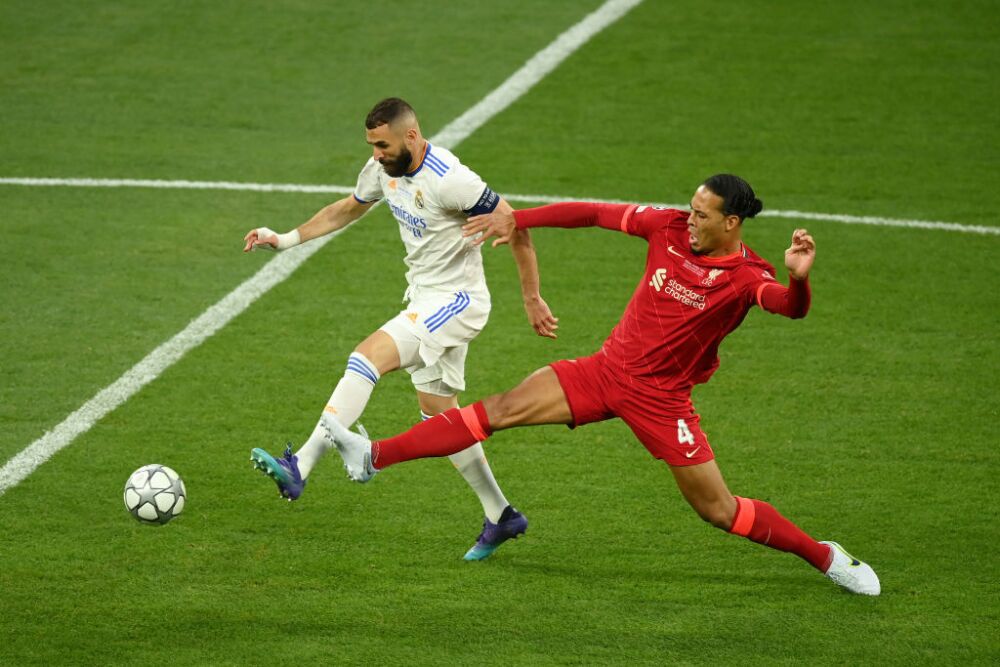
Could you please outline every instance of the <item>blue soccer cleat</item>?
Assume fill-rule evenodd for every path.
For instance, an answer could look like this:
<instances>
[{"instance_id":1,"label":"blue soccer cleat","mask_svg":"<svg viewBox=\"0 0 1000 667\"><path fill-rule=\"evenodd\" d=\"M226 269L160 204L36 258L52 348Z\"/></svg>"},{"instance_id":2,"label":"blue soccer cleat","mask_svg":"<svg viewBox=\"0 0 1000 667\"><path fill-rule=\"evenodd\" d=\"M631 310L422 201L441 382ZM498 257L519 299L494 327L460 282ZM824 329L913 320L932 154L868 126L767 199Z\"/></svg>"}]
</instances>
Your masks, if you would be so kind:
<instances>
[{"instance_id":1,"label":"blue soccer cleat","mask_svg":"<svg viewBox=\"0 0 1000 667\"><path fill-rule=\"evenodd\" d=\"M289 442L282 457L277 459L261 448L254 448L251 452L251 459L255 469L261 470L264 474L272 478L278 486L280 496L290 501L298 499L303 492L306 481L301 476L298 466L298 457L292 454L292 447Z\"/></svg>"},{"instance_id":2,"label":"blue soccer cleat","mask_svg":"<svg viewBox=\"0 0 1000 667\"><path fill-rule=\"evenodd\" d=\"M483 560L489 556L506 541L525 533L528 526L528 521L526 517L511 506L509 504L504 510L498 522L494 524L488 518L484 519L484 527L476 542L464 556L464 560L471 561Z\"/></svg>"}]
</instances>

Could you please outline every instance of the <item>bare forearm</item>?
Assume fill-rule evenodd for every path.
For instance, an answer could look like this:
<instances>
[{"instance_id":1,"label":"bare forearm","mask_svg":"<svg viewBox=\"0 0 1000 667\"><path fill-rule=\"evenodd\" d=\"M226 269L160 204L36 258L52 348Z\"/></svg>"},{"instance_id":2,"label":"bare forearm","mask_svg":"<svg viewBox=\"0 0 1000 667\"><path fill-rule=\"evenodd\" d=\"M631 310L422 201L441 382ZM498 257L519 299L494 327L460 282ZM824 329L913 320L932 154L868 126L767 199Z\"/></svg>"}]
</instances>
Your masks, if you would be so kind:
<instances>
[{"instance_id":1,"label":"bare forearm","mask_svg":"<svg viewBox=\"0 0 1000 667\"><path fill-rule=\"evenodd\" d=\"M536 255L528 230L521 230L514 233L511 239L511 248L518 269L521 285L524 307L530 323L537 335L553 339L557 338L558 320L552 313L548 305L540 294L540 282Z\"/></svg>"},{"instance_id":2,"label":"bare forearm","mask_svg":"<svg viewBox=\"0 0 1000 667\"><path fill-rule=\"evenodd\" d=\"M302 242L314 239L341 229L360 217L370 206L370 204L362 204L352 197L348 197L327 206L320 210L309 220L297 228Z\"/></svg>"},{"instance_id":3,"label":"bare forearm","mask_svg":"<svg viewBox=\"0 0 1000 667\"><path fill-rule=\"evenodd\" d=\"M511 250L516 263L520 279L522 295L525 300L538 299L540 295L540 280L537 262L537 257L530 237L530 233L526 230L517 230L511 238Z\"/></svg>"}]
</instances>

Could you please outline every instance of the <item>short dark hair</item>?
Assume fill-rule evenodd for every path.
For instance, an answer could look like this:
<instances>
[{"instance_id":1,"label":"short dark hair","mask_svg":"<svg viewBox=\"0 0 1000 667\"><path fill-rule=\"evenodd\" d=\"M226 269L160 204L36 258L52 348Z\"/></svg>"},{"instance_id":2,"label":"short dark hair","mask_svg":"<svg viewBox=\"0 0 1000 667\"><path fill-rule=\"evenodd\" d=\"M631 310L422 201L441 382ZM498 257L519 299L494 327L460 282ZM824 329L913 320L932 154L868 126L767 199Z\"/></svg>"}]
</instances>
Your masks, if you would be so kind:
<instances>
[{"instance_id":1,"label":"short dark hair","mask_svg":"<svg viewBox=\"0 0 1000 667\"><path fill-rule=\"evenodd\" d=\"M723 199L723 215L737 215L741 221L746 218L753 218L763 209L762 201L756 197L752 188L744 179L732 174L716 174L705 180L702 185L715 194Z\"/></svg>"},{"instance_id":2,"label":"short dark hair","mask_svg":"<svg viewBox=\"0 0 1000 667\"><path fill-rule=\"evenodd\" d=\"M411 106L405 101L399 98L391 97L379 101L372 109L366 118L365 125L367 129L373 129L384 124L390 124L409 114L415 114Z\"/></svg>"}]
</instances>

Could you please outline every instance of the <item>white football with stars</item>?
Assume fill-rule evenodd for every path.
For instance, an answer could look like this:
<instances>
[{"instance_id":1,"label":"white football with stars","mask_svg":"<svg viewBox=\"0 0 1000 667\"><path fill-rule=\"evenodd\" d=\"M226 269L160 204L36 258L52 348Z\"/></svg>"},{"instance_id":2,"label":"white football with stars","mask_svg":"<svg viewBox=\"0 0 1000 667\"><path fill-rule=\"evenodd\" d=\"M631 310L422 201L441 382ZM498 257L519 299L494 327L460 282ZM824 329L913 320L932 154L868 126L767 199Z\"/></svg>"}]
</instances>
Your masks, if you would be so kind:
<instances>
[{"instance_id":1,"label":"white football with stars","mask_svg":"<svg viewBox=\"0 0 1000 667\"><path fill-rule=\"evenodd\" d=\"M186 500L186 490L183 482L177 473L168 466L157 464L151 464L142 467L131 474L124 488L124 503L130 514L142 523L153 524L165 524L183 512Z\"/></svg>"}]
</instances>

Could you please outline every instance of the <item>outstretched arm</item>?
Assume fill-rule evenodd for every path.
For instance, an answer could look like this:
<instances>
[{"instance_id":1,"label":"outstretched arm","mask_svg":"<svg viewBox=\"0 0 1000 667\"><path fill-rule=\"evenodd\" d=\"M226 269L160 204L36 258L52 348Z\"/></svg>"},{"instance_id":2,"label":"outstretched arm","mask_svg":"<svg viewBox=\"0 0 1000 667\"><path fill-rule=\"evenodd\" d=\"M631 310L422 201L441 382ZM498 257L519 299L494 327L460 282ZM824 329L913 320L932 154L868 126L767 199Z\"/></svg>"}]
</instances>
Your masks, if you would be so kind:
<instances>
[{"instance_id":1,"label":"outstretched arm","mask_svg":"<svg viewBox=\"0 0 1000 667\"><path fill-rule=\"evenodd\" d=\"M285 234L279 234L266 227L251 230L244 238L245 243L244 252L249 252L259 248L271 250L283 250L343 228L360 217L372 206L373 202L363 203L351 196L328 205L315 214L311 219L297 228Z\"/></svg>"},{"instance_id":2,"label":"outstretched arm","mask_svg":"<svg viewBox=\"0 0 1000 667\"><path fill-rule=\"evenodd\" d=\"M600 226L609 229L621 231L622 219L636 207L626 205L579 202L567 202L516 211L512 209L501 211L500 207L488 214L470 217L467 223L463 228L465 236L483 234L474 243L479 244L492 237L494 247L511 241L515 230L541 226L572 227Z\"/></svg>"}]
</instances>

